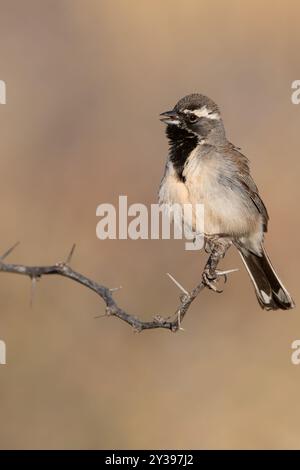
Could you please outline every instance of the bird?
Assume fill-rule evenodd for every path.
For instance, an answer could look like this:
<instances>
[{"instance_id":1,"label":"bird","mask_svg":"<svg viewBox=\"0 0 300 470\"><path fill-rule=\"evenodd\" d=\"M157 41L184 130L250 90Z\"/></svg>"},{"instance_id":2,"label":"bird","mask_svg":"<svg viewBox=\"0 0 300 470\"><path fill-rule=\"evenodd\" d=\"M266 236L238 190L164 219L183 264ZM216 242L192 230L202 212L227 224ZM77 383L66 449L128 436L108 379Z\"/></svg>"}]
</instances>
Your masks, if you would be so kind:
<instances>
[{"instance_id":1,"label":"bird","mask_svg":"<svg viewBox=\"0 0 300 470\"><path fill-rule=\"evenodd\" d=\"M266 310L288 310L295 306L293 299L277 275L264 246L264 237L268 227L269 214L250 173L249 159L240 150L227 139L223 121L218 105L212 99L202 94L192 93L179 100L172 110L160 114L160 119L166 126L166 133L169 143L169 151L164 174L159 189L159 204L169 205L204 204L204 238L208 240L212 239L227 240L237 248L253 284L259 305Z\"/></svg>"}]
</instances>

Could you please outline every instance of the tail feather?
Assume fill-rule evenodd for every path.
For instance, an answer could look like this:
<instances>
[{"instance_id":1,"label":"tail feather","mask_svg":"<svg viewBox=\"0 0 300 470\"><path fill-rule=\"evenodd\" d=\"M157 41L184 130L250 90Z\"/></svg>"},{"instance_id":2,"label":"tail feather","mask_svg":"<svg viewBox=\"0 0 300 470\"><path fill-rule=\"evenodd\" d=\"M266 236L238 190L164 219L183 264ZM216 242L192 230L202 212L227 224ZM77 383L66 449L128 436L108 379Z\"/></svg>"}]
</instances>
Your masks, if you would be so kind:
<instances>
[{"instance_id":1,"label":"tail feather","mask_svg":"<svg viewBox=\"0 0 300 470\"><path fill-rule=\"evenodd\" d=\"M263 309L270 310L275 310L280 309L285 310L294 308L295 304L292 298L278 277L264 248L263 247L261 256L255 254L245 249L239 249L239 252L251 279L254 286L257 298L260 305Z\"/></svg>"}]
</instances>

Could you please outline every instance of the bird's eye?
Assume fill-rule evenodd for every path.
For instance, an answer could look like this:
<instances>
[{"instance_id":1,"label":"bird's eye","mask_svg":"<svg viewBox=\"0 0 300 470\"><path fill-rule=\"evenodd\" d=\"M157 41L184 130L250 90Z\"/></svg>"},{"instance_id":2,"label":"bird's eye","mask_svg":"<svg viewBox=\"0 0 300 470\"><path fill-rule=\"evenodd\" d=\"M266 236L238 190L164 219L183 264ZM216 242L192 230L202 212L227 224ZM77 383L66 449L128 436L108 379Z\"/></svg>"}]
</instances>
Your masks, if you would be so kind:
<instances>
[{"instance_id":1,"label":"bird's eye","mask_svg":"<svg viewBox=\"0 0 300 470\"><path fill-rule=\"evenodd\" d=\"M198 118L195 114L191 113L188 115L188 119L190 123L195 123L198 119Z\"/></svg>"}]
</instances>

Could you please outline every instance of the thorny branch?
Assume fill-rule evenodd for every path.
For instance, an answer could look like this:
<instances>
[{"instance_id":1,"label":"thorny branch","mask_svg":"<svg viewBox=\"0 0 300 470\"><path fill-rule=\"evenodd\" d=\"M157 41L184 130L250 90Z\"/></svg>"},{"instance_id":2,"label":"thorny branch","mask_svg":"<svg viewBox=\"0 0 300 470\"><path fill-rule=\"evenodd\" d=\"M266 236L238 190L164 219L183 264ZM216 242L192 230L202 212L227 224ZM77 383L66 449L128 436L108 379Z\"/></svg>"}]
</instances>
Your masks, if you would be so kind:
<instances>
[{"instance_id":1,"label":"thorny branch","mask_svg":"<svg viewBox=\"0 0 300 470\"><path fill-rule=\"evenodd\" d=\"M206 287L218 292L215 284L218 277L224 276L226 283L226 275L237 270L219 271L216 268L218 263L224 256L230 244L226 242L214 244L210 251L210 255L203 272L201 282L189 292L172 276L168 274L170 278L182 292L180 298L180 302L174 314L166 318L159 315L155 315L152 321L142 321L134 315L127 312L117 305L113 295L117 289L104 286L75 271L69 266L75 249L74 244L66 260L66 261L49 266L28 266L17 264L8 264L3 261L14 249L18 243L13 246L0 257L0 272L21 274L29 277L32 281L31 298L32 302L36 280L46 275L59 275L70 279L81 284L90 289L100 296L106 305L105 314L108 316L114 316L127 323L136 331L140 332L144 330L159 328L167 329L173 332L175 332L181 329L181 324L189 308L200 292Z\"/></svg>"}]
</instances>

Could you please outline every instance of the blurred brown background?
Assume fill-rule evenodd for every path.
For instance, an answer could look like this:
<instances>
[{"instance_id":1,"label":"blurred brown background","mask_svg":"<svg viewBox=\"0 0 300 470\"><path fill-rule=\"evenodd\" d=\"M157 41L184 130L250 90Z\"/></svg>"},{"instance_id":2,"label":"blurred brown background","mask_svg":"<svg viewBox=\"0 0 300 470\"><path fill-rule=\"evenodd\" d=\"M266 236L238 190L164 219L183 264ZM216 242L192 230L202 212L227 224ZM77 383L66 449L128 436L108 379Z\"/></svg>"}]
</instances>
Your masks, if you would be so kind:
<instances>
[{"instance_id":1,"label":"blurred brown background","mask_svg":"<svg viewBox=\"0 0 300 470\"><path fill-rule=\"evenodd\" d=\"M117 203L119 194L127 194L130 202L155 202L167 152L167 142L157 114L171 107L184 94L202 91L220 104L229 138L251 159L253 174L272 217L266 244L275 267L299 304L299 256L294 247L299 232L299 140L300 106L291 104L291 81L300 79L299 54L300 41L299 22L300 6L298 1L230 1L52 0L0 0L0 78L7 83L7 104L0 107L1 182L0 186L1 252L20 239L21 245L11 256L9 261L31 264L50 264L65 258L73 242L78 243L72 267L107 285L124 287L116 296L121 306L145 318L174 311L179 292L164 274L169 271L189 289L197 283L205 260L204 253L185 251L183 241L98 241L95 234L97 205L103 202ZM238 255L232 250L223 263L226 268L241 267L240 273L232 275L222 296L205 291L196 301L184 321L185 331L174 335L164 330L136 334L118 319L93 319L105 309L95 294L67 279L47 277L39 282L33 307L29 306L30 284L28 278L0 274L0 336L7 344L7 366L0 366L0 448L300 448L300 366L291 365L291 341L300 338L299 308L286 312L265 312L260 309Z\"/></svg>"}]
</instances>

